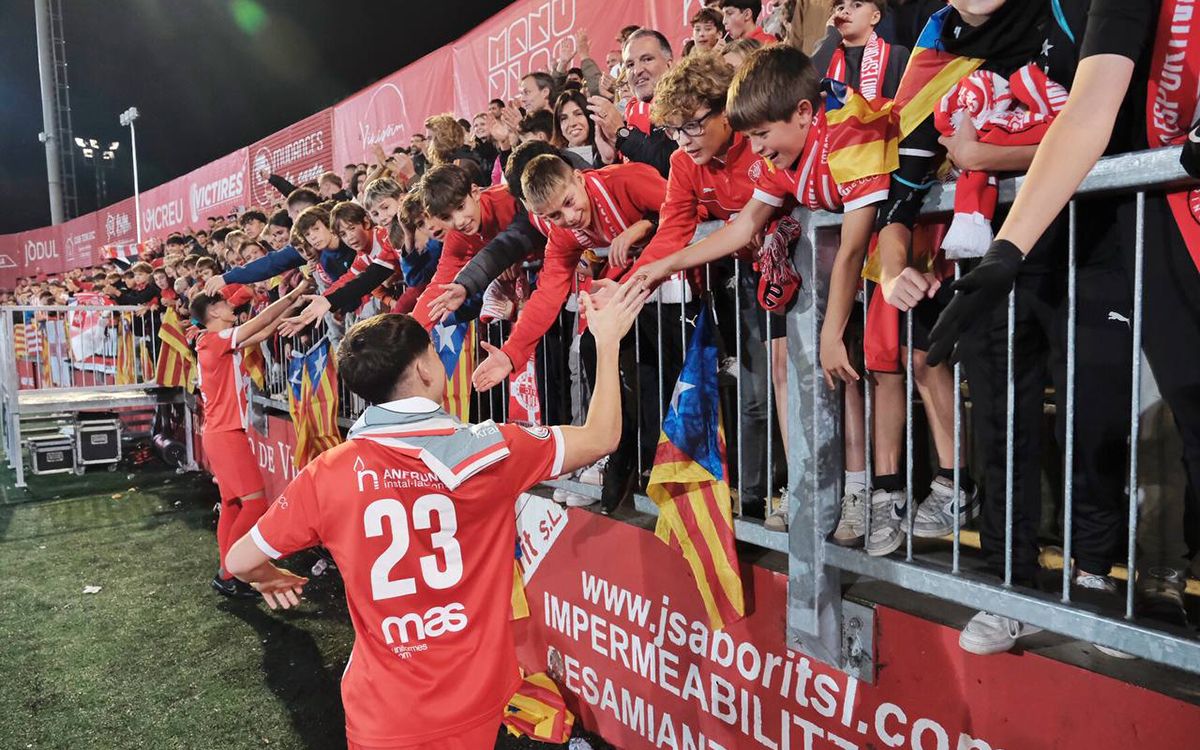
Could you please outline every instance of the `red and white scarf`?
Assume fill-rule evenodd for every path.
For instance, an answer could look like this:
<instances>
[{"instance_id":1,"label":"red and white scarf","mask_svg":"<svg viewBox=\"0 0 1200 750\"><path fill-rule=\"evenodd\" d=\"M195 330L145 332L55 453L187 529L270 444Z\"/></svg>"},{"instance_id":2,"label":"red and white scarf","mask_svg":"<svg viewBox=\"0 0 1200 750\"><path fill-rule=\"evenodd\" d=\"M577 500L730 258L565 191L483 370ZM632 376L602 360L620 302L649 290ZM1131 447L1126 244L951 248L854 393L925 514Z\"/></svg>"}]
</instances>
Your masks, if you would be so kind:
<instances>
[{"instance_id":1,"label":"red and white scarf","mask_svg":"<svg viewBox=\"0 0 1200 750\"><path fill-rule=\"evenodd\" d=\"M1149 147L1153 149L1183 143L1191 126L1200 115L1200 3L1195 0L1164 0L1161 7L1148 84L1146 111ZM1200 187L1167 194L1167 200L1194 263L1200 270Z\"/></svg>"},{"instance_id":2,"label":"red and white scarf","mask_svg":"<svg viewBox=\"0 0 1200 750\"><path fill-rule=\"evenodd\" d=\"M873 31L864 48L860 68L860 78L857 90L868 102L881 96L883 81L890 53L890 46ZM834 52L826 73L827 78L844 83L848 83L844 46L839 44Z\"/></svg>"},{"instance_id":3,"label":"red and white scarf","mask_svg":"<svg viewBox=\"0 0 1200 750\"><path fill-rule=\"evenodd\" d=\"M1051 80L1036 65L1028 64L1006 79L996 73L977 70L965 78L943 98L934 114L936 128L944 135L951 137L968 117L977 131L980 142L1008 147L1034 145L1041 141L1054 118L1065 104L1068 94L1065 88ZM948 259L982 257L993 241L992 223L998 198L998 183L995 173L965 170L957 177L954 217L941 246Z\"/></svg>"}]
</instances>

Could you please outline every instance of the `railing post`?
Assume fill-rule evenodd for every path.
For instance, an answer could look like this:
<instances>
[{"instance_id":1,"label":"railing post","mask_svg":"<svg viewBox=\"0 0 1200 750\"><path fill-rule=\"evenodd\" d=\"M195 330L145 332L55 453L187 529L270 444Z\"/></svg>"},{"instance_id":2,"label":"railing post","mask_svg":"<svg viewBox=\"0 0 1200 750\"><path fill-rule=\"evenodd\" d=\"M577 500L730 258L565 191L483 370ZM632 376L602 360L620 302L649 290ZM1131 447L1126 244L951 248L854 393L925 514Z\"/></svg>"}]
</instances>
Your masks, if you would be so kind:
<instances>
[{"instance_id":1,"label":"railing post","mask_svg":"<svg viewBox=\"0 0 1200 750\"><path fill-rule=\"evenodd\" d=\"M831 665L843 665L840 575L838 569L825 565L825 541L838 523L840 481L843 464L841 391L826 389L817 360L819 333L828 297L828 285L838 243L824 241L813 224L813 213L799 209L794 213L806 230L793 249L793 264L803 280L796 302L787 314L788 342L788 399L789 441L787 457L790 503L787 632L789 645Z\"/></svg>"}]
</instances>

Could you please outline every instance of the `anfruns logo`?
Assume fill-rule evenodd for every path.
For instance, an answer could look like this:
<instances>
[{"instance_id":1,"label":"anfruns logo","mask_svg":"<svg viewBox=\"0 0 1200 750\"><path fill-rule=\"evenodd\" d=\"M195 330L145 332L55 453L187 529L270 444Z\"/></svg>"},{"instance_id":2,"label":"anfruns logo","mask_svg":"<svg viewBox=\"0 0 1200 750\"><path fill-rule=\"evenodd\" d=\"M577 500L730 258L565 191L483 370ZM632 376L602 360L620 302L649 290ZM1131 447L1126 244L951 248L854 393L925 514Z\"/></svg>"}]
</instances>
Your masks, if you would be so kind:
<instances>
[{"instance_id":1,"label":"anfruns logo","mask_svg":"<svg viewBox=\"0 0 1200 750\"><path fill-rule=\"evenodd\" d=\"M369 477L372 484L372 489L378 490L380 486L379 479L377 472L365 468L365 463L360 455L356 460L354 465L354 469L356 473L357 486L360 493L365 491L365 485L364 478Z\"/></svg>"},{"instance_id":2,"label":"anfruns logo","mask_svg":"<svg viewBox=\"0 0 1200 750\"><path fill-rule=\"evenodd\" d=\"M576 0L549 0L537 5L527 13L515 19L495 34L489 34L487 40L488 79L489 97L510 98L514 93L522 75L529 70L551 70L564 45L573 43L569 36L575 28L576 14Z\"/></svg>"}]
</instances>

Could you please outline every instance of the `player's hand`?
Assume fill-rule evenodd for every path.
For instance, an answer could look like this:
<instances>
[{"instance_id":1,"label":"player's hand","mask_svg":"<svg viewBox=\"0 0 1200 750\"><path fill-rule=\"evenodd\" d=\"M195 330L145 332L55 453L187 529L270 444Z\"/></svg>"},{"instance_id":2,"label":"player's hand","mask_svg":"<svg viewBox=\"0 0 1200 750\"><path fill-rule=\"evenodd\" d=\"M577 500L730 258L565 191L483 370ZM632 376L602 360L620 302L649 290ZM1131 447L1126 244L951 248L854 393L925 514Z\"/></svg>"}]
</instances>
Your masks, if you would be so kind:
<instances>
[{"instance_id":1,"label":"player's hand","mask_svg":"<svg viewBox=\"0 0 1200 750\"><path fill-rule=\"evenodd\" d=\"M282 323L279 328L279 333L285 336L294 336L319 320L332 308L328 299L322 295L309 295L300 298L300 301L306 304L305 308L297 315L283 319Z\"/></svg>"},{"instance_id":2,"label":"player's hand","mask_svg":"<svg viewBox=\"0 0 1200 750\"><path fill-rule=\"evenodd\" d=\"M842 336L826 335L822 334L820 344L820 362L824 375L825 381L830 390L834 389L838 380L848 384L853 384L861 378L851 364Z\"/></svg>"},{"instance_id":3,"label":"player's hand","mask_svg":"<svg viewBox=\"0 0 1200 750\"><path fill-rule=\"evenodd\" d=\"M300 280L296 285L288 294L290 298L295 299L305 294L314 287L311 279L302 276Z\"/></svg>"},{"instance_id":4,"label":"player's hand","mask_svg":"<svg viewBox=\"0 0 1200 750\"><path fill-rule=\"evenodd\" d=\"M204 292L207 295L214 295L227 285L227 284L222 275L214 275L205 283Z\"/></svg>"},{"instance_id":5,"label":"player's hand","mask_svg":"<svg viewBox=\"0 0 1200 750\"><path fill-rule=\"evenodd\" d=\"M459 284L441 284L439 288L443 290L441 294L430 302L429 311L430 319L441 321L458 309L465 302L467 295L465 287Z\"/></svg>"},{"instance_id":6,"label":"player's hand","mask_svg":"<svg viewBox=\"0 0 1200 750\"><path fill-rule=\"evenodd\" d=\"M957 352L962 335L977 324L987 319L990 312L1003 301L1012 289L1025 255L1017 246L1006 240L996 240L976 267L953 284L952 288L956 293L949 305L943 310L930 334L927 362L930 366L938 364Z\"/></svg>"},{"instance_id":7,"label":"player's hand","mask_svg":"<svg viewBox=\"0 0 1200 750\"><path fill-rule=\"evenodd\" d=\"M899 275L891 279L885 279L882 284L882 290L884 298L888 303L902 311L908 311L915 307L921 300L933 297L940 288L941 282L932 275L922 273L913 267L906 267Z\"/></svg>"},{"instance_id":8,"label":"player's hand","mask_svg":"<svg viewBox=\"0 0 1200 750\"><path fill-rule=\"evenodd\" d=\"M607 306L613 299L622 286L621 283L611 279L603 278L592 281L591 289L587 292L590 297L593 307L598 310Z\"/></svg>"},{"instance_id":9,"label":"player's hand","mask_svg":"<svg viewBox=\"0 0 1200 750\"><path fill-rule=\"evenodd\" d=\"M475 389L481 392L489 390L499 384L514 370L513 365L506 354L493 345L485 341L481 341L480 346L489 353L486 358L475 370L472 375L472 383Z\"/></svg>"},{"instance_id":10,"label":"player's hand","mask_svg":"<svg viewBox=\"0 0 1200 750\"><path fill-rule=\"evenodd\" d=\"M270 565L271 574L268 579L251 584L263 597L269 607L273 610L280 608L286 609L299 606L303 588L309 580L276 566Z\"/></svg>"},{"instance_id":11,"label":"player's hand","mask_svg":"<svg viewBox=\"0 0 1200 750\"><path fill-rule=\"evenodd\" d=\"M618 344L632 326L650 293L644 283L632 282L619 287L607 304L602 309L596 306L590 294L586 292L580 293L580 306L590 331L598 344Z\"/></svg>"}]
</instances>

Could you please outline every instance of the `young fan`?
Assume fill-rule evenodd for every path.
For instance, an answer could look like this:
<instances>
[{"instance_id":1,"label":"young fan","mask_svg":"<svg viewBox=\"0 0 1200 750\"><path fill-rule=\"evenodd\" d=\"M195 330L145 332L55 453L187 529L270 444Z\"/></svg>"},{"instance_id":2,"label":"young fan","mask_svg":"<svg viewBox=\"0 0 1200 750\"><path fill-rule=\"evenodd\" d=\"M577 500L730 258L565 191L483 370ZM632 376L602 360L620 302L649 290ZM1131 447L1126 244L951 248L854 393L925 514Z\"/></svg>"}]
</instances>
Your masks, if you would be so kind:
<instances>
[{"instance_id":1,"label":"young fan","mask_svg":"<svg viewBox=\"0 0 1200 750\"><path fill-rule=\"evenodd\" d=\"M423 327L407 315L385 314L358 323L348 331L338 351L339 378L371 405L351 430L351 439L311 462L228 556L231 570L259 590L272 608L297 606L306 580L274 565L272 561L317 544L329 549L342 575L357 639L341 684L349 748L413 747L482 748L493 746L503 710L520 682L509 622L515 498L528 487L595 461L614 447L620 435L620 398L617 365L619 346L647 295L644 289L632 288L600 312L583 302L600 354L593 406L583 427L522 427L490 422L464 426L439 407L446 387L445 370Z\"/></svg>"},{"instance_id":2,"label":"young fan","mask_svg":"<svg viewBox=\"0 0 1200 750\"><path fill-rule=\"evenodd\" d=\"M193 322L204 331L196 344L200 389L204 412L204 423L201 437L205 455L220 489L221 509L218 525L219 568L211 583L215 590L225 596L253 596L255 591L233 578L226 561L230 546L249 530L266 509L264 486L255 453L246 433L246 387L242 380L241 351L256 346L273 334L283 315L308 287L303 283L294 290L245 323L237 326L232 305L219 295L198 295L191 302L190 311Z\"/></svg>"}]
</instances>

